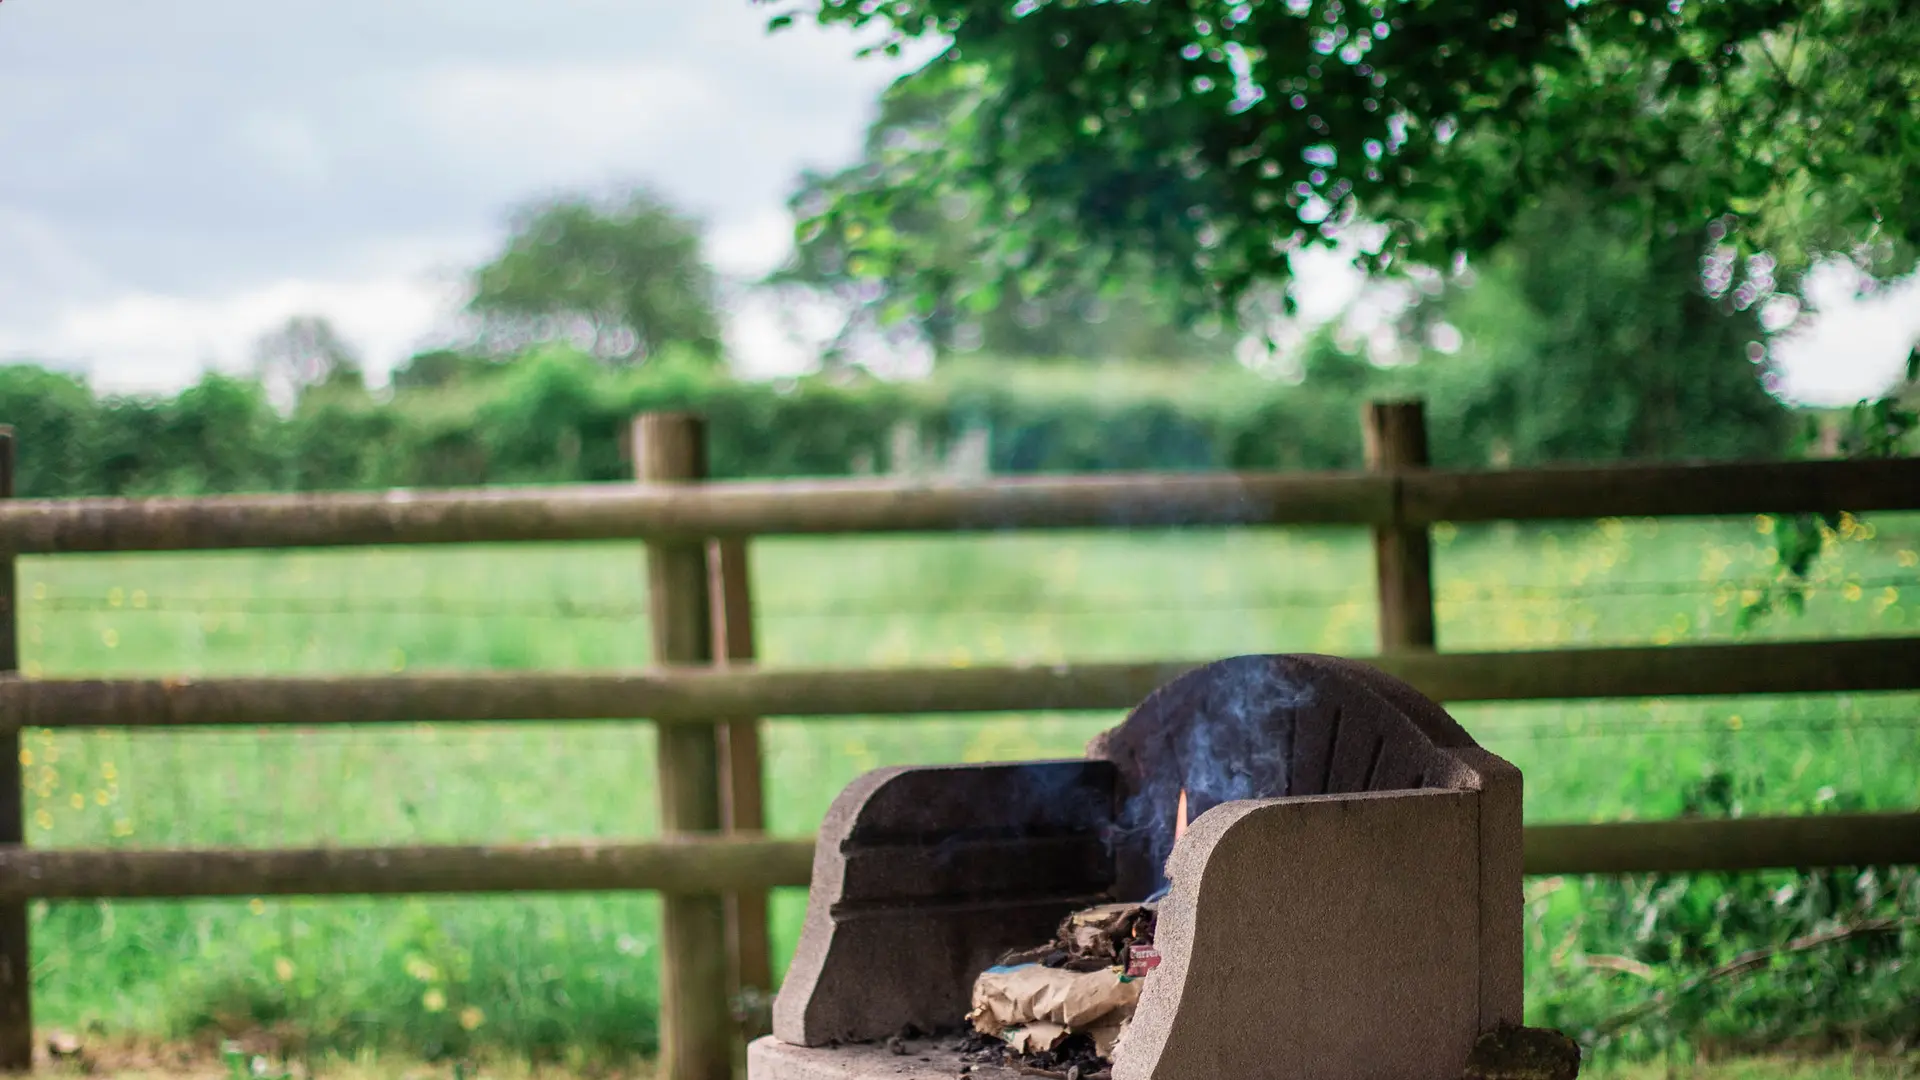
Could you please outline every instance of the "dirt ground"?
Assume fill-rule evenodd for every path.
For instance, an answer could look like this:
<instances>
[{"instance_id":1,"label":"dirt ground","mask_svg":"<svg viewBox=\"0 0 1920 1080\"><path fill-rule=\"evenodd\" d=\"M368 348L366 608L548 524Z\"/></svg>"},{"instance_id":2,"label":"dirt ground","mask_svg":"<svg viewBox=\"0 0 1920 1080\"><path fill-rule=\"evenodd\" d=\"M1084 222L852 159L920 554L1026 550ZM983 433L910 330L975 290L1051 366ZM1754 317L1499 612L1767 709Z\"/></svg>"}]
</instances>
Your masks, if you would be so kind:
<instances>
[{"instance_id":1,"label":"dirt ground","mask_svg":"<svg viewBox=\"0 0 1920 1080\"><path fill-rule=\"evenodd\" d=\"M38 1049L37 1077L111 1077L120 1080L653 1080L649 1066L610 1067L584 1062L536 1066L513 1060L431 1063L370 1055L352 1060L334 1057L284 1065L261 1058L224 1059L215 1047L128 1041L94 1041L59 1056L50 1054L46 1039ZM1658 1062L1618 1068L1583 1069L1582 1075L1600 1080L1920 1080L1920 1054L1897 1057L1750 1058L1695 1066L1672 1067Z\"/></svg>"},{"instance_id":2,"label":"dirt ground","mask_svg":"<svg viewBox=\"0 0 1920 1080\"><path fill-rule=\"evenodd\" d=\"M534 1066L523 1060L492 1060L430 1063L394 1057L367 1055L354 1059L329 1056L307 1061L286 1062L244 1054L229 1058L215 1046L123 1040L90 1040L77 1048L64 1039L55 1054L52 1039L43 1039L36 1052L36 1077L111 1078L118 1080L652 1080L653 1072L648 1064L614 1067L584 1061Z\"/></svg>"}]
</instances>

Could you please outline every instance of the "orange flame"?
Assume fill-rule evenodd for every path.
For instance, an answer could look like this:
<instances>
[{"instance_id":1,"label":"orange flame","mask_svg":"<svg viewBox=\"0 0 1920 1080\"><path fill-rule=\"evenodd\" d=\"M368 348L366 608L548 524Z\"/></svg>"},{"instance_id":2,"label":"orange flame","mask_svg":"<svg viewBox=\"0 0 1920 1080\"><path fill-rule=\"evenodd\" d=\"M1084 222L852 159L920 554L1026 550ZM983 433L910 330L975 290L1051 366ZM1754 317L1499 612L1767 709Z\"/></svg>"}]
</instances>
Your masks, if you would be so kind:
<instances>
[{"instance_id":1,"label":"orange flame","mask_svg":"<svg viewBox=\"0 0 1920 1080\"><path fill-rule=\"evenodd\" d=\"M1188 799L1186 790L1182 788L1179 793L1174 832L1176 842L1184 835L1188 825Z\"/></svg>"}]
</instances>

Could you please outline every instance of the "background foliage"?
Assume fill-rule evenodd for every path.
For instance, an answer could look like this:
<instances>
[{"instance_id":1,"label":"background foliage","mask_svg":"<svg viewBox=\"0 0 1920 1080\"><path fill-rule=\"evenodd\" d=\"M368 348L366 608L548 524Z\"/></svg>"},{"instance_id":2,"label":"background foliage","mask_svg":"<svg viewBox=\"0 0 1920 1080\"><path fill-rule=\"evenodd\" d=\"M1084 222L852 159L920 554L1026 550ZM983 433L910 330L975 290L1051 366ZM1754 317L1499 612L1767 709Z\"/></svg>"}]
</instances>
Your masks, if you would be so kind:
<instances>
[{"instance_id":1,"label":"background foliage","mask_svg":"<svg viewBox=\"0 0 1920 1080\"><path fill-rule=\"evenodd\" d=\"M1608 4L1531 0L1496 4L1345 0L1104 5L1058 0L913 0L887 5L808 0L774 17L778 26L803 9L822 21L883 29L893 51L907 38L940 35L950 44L906 81L912 92L961 94L941 137L907 149L895 164L822 202L804 227L859 237L851 252L883 278L927 259L920 236L886 228L895 209L916 199L964 199L977 209L985 252L967 286L984 297L1100 270L1120 253L1145 255L1166 273L1187 308L1232 316L1240 300L1288 279L1297 247L1358 237L1370 269L1449 265L1457 254L1485 255L1541 197L1568 183L1599 196L1645 238L1685 238L1699 250L1728 237L1797 271L1815 254L1881 244L1908 264L1920 227L1910 180L1920 149L1920 96L1908 57L1920 39L1920 16L1900 0L1630 0Z\"/></svg>"},{"instance_id":2,"label":"background foliage","mask_svg":"<svg viewBox=\"0 0 1920 1080\"><path fill-rule=\"evenodd\" d=\"M594 355L619 363L645 361L676 345L686 354L718 359L719 326L715 278L701 257L698 225L643 188L612 202L572 196L524 207L515 213L507 248L474 272L470 310L481 318L480 340L491 348L513 350L541 341L568 340Z\"/></svg>"},{"instance_id":3,"label":"background foliage","mask_svg":"<svg viewBox=\"0 0 1920 1080\"><path fill-rule=\"evenodd\" d=\"M1193 373L1144 363L1027 368L979 358L952 365L930 382L900 383L818 376L774 383L739 382L694 360L663 359L638 370L614 369L564 347L547 347L503 363L440 353L421 358L431 377L400 373L390 394L376 396L357 384L312 387L286 414L276 410L258 382L215 374L173 397L99 396L78 378L29 365L0 366L0 419L14 425L21 441L18 486L23 496L120 495L616 480L630 477L622 440L631 415L648 409L695 408L713 420L715 474L729 478L851 474L894 468L894 430L904 424L936 451L971 430L989 432L992 470L1002 472L1244 468L1354 468L1360 464L1357 416L1364 398L1381 393L1430 392L1435 399L1434 448L1443 461L1467 462L1703 456L1764 456L1784 450L1788 412L1746 385L1691 388L1688 400L1616 399L1613 411L1595 409L1590 387L1530 367L1525 342L1503 351L1465 353L1404 370L1378 370L1325 333L1307 350L1304 380L1296 384L1228 367ZM1525 308L1495 302L1500 317ZM1597 367L1612 361L1604 351L1588 360Z\"/></svg>"}]
</instances>

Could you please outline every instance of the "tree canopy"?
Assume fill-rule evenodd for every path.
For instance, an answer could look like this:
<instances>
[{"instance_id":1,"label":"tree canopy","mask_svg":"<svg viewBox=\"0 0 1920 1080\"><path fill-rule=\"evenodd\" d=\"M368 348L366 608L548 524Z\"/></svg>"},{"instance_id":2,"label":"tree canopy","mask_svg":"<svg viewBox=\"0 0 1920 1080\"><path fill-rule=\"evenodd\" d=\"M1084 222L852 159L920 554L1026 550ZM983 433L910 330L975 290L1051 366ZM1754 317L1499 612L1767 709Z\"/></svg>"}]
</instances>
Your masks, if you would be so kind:
<instances>
[{"instance_id":1,"label":"tree canopy","mask_svg":"<svg viewBox=\"0 0 1920 1080\"><path fill-rule=\"evenodd\" d=\"M1431 353L1405 377L1447 422L1436 436L1436 455L1446 466L1475 467L1618 459L1764 459L1779 455L1789 444L1791 415L1762 387L1762 332L1755 307L1730 312L1703 291L1697 250L1636 236L1621 220L1628 213L1601 205L1591 195L1561 190L1519 216L1504 242L1476 266L1471 287L1452 286L1427 306L1427 315L1461 331L1460 347L1451 355Z\"/></svg>"},{"instance_id":2,"label":"tree canopy","mask_svg":"<svg viewBox=\"0 0 1920 1080\"><path fill-rule=\"evenodd\" d=\"M888 168L830 194L801 227L850 238L844 256L874 278L905 273L929 260L926 238L887 227L892 211L906 203L966 199L996 247L963 281L924 280L923 308L939 293L992 296L1012 284L1025 294L1123 258L1146 258L1175 276L1188 309L1222 311L1289 274L1288 254L1304 244L1329 242L1357 223L1377 223L1364 254L1369 269L1448 264L1457 254L1489 251L1545 191L1569 186L1593 192L1646 237L1707 236L1799 266L1813 253L1869 244L1880 258L1894 258L1920 236L1920 66L1920 14L1904 0L1192 0L1174 3L1097 3L1074 0L902 0L887 4L802 0L820 22L883 28L882 49L897 52L910 37L943 36L950 43L897 92L960 95L943 142L899 145Z\"/></svg>"},{"instance_id":3,"label":"tree canopy","mask_svg":"<svg viewBox=\"0 0 1920 1080\"><path fill-rule=\"evenodd\" d=\"M253 356L255 374L268 390L286 400L297 400L311 391L322 388L363 389L364 379L361 362L356 352L327 318L311 315L296 315L286 320L280 327L261 336L255 342Z\"/></svg>"},{"instance_id":4,"label":"tree canopy","mask_svg":"<svg viewBox=\"0 0 1920 1080\"><path fill-rule=\"evenodd\" d=\"M701 257L699 226L643 189L609 204L574 195L527 207L515 214L507 248L475 272L471 310L481 317L483 341L509 351L540 341L570 340L603 359L624 363L643 361L676 344L710 359L719 357L719 334L714 276Z\"/></svg>"},{"instance_id":5,"label":"tree canopy","mask_svg":"<svg viewBox=\"0 0 1920 1080\"><path fill-rule=\"evenodd\" d=\"M995 239L984 226L979 201L959 192L941 192L913 183L923 153L945 142L972 102L967 86L951 81L903 81L882 95L859 161L836 172L802 172L788 206L796 218L811 223L796 239L794 256L766 282L776 287L797 286L831 296L851 317L826 350L829 362L845 359L864 342L885 342L899 334L921 335L941 356L977 351L996 358L1085 359L1150 356L1162 361L1220 361L1230 357L1232 340L1212 326L1187 327L1157 286L1160 271L1145 259L1128 260L1106 279L1051 280L1045 290L1025 291L1016 284L995 296L968 290L980 262L991 257ZM869 222L822 215L840 199L856 197L880 185L893 189L883 228L898 257L877 265L860 252L870 246Z\"/></svg>"}]
</instances>

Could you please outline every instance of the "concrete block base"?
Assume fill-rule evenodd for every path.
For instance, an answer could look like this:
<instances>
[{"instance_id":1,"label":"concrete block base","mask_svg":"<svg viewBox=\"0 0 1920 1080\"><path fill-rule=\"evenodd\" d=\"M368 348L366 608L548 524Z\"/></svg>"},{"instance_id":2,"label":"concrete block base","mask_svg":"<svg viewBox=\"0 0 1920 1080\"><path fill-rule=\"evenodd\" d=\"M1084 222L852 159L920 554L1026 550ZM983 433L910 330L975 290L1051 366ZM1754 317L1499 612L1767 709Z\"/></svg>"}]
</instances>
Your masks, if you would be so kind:
<instances>
[{"instance_id":1,"label":"concrete block base","mask_svg":"<svg viewBox=\"0 0 1920 1080\"><path fill-rule=\"evenodd\" d=\"M908 1040L902 1045L907 1054L897 1054L882 1044L856 1044L837 1047L808 1048L783 1043L770 1036L754 1041L748 1048L748 1070L753 1080L957 1080L965 1066L968 1080L1028 1080L1014 1068L979 1064L968 1065L953 1048L958 1038Z\"/></svg>"}]
</instances>

